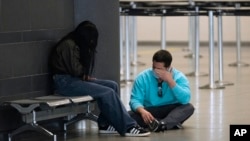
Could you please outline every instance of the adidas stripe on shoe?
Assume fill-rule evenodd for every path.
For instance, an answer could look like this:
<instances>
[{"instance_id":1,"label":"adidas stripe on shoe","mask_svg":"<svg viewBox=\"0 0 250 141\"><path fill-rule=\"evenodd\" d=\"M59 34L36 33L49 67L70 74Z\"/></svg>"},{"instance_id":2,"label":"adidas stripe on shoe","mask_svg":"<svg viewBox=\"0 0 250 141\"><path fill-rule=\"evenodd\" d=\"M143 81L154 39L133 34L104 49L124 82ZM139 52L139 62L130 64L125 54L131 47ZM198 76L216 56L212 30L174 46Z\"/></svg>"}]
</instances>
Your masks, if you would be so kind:
<instances>
[{"instance_id":1,"label":"adidas stripe on shoe","mask_svg":"<svg viewBox=\"0 0 250 141\"><path fill-rule=\"evenodd\" d=\"M134 137L141 137L150 135L150 132L149 132L142 128L138 126L134 126L130 128L129 128L127 132L126 134L125 132L125 136Z\"/></svg>"},{"instance_id":2,"label":"adidas stripe on shoe","mask_svg":"<svg viewBox=\"0 0 250 141\"><path fill-rule=\"evenodd\" d=\"M118 134L118 133L114 127L110 125L109 126L103 127L99 127L99 133L102 134Z\"/></svg>"}]
</instances>

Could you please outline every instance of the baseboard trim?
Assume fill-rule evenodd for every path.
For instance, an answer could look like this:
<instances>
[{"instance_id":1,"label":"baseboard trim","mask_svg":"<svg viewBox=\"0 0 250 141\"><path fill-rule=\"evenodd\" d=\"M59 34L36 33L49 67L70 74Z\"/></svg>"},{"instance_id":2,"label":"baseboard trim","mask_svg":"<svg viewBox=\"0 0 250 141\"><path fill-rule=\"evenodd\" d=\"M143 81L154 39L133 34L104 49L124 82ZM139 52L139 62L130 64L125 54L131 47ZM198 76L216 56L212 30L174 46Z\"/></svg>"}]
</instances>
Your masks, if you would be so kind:
<instances>
[{"instance_id":1,"label":"baseboard trim","mask_svg":"<svg viewBox=\"0 0 250 141\"><path fill-rule=\"evenodd\" d=\"M161 42L155 41L138 41L138 45L141 46L160 46L161 44ZM168 41L167 43L166 41L166 46L177 46L184 47L188 46L188 42L180 41L182 42L172 41ZM233 47L237 46L237 43L235 42L225 42L224 41L223 46L228 46ZM244 47L250 47L250 42L241 42L241 46ZM200 42L200 46L209 46L209 42ZM217 42L215 42L215 46L217 46Z\"/></svg>"}]
</instances>

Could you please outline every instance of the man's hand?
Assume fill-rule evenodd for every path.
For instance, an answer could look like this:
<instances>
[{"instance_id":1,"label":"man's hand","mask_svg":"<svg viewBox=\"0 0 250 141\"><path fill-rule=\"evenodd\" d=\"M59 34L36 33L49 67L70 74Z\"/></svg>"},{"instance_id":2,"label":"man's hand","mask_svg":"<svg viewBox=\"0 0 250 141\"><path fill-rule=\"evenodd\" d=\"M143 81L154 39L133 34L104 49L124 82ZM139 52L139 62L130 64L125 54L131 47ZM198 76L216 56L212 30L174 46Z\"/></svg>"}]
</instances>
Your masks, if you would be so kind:
<instances>
[{"instance_id":1,"label":"man's hand","mask_svg":"<svg viewBox=\"0 0 250 141\"><path fill-rule=\"evenodd\" d=\"M173 79L171 68L170 71L168 71L164 69L154 69L155 72L158 77L162 80L168 83L171 88L175 86L175 81Z\"/></svg>"},{"instance_id":2,"label":"man's hand","mask_svg":"<svg viewBox=\"0 0 250 141\"><path fill-rule=\"evenodd\" d=\"M155 118L153 117L151 113L144 109L144 108L141 107L137 109L137 112L140 113L141 116L145 123L148 124L152 122Z\"/></svg>"}]
</instances>

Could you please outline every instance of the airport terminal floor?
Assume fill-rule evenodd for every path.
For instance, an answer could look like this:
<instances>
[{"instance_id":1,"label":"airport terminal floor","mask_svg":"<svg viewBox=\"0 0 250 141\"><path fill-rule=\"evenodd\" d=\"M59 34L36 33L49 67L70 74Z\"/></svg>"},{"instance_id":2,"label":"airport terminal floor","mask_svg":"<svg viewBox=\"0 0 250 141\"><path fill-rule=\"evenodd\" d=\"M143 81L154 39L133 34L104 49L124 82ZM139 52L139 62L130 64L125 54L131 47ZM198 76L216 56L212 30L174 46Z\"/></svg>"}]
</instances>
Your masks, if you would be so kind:
<instances>
[{"instance_id":1,"label":"airport terminal floor","mask_svg":"<svg viewBox=\"0 0 250 141\"><path fill-rule=\"evenodd\" d=\"M250 111L249 109L250 93L249 89L250 85L250 66L229 66L229 64L236 63L236 47L232 46L224 46L223 51L224 52L223 59L223 84L234 84L232 85L228 85L223 89L207 88L209 89L200 89L200 87L209 84L209 76L188 76L190 83L192 94L192 98L191 102L196 108L195 112L190 119L187 120L183 125L184 129L175 130L171 130L159 133L153 133L148 137L122 137L118 135L99 135L96 124L91 121L83 121L78 123L77 127L70 129L67 134L61 133L57 133L58 137L57 136L58 141L81 141L85 140L92 141L138 141L230 141L230 125L238 124L242 125L250 125ZM194 62L188 51L185 51L186 48L175 46L167 46L167 50L171 52L173 56L172 66L186 74L188 74L194 71ZM138 62L133 66L131 66L131 79L133 80L135 75L144 69L152 66L151 58L154 52L161 48L158 46L138 46ZM208 46L200 47L199 74L209 74L209 50ZM128 103L130 95L130 92L133 81L127 81L127 83L121 83L121 98L127 108L129 108ZM27 134L20 135L18 141L52 141L52 139L36 134ZM241 63L250 64L250 46L244 47L241 48ZM218 74L219 70L218 65L218 48L215 46L214 55L214 79L218 80L219 76ZM84 129L80 129L80 127L87 127Z\"/></svg>"}]
</instances>

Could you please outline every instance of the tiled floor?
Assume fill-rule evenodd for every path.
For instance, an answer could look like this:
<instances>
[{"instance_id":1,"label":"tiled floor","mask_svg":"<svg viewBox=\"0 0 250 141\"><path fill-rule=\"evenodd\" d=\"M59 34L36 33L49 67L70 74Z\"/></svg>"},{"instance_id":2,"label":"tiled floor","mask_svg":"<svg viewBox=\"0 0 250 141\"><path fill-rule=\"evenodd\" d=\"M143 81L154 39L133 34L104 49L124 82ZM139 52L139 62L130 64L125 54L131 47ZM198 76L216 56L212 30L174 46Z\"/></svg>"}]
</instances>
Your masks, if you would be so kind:
<instances>
[{"instance_id":1,"label":"tiled floor","mask_svg":"<svg viewBox=\"0 0 250 141\"><path fill-rule=\"evenodd\" d=\"M191 85L192 93L192 102L196 109L194 115L184 123L184 129L178 130L167 131L163 133L153 133L148 137L123 137L111 135L98 135L96 125L96 123L85 121L79 123L77 127L81 128L81 126L87 126L87 129L77 129L77 128L70 130L65 136L62 132L58 134L58 141L64 140L67 141L78 141L82 140L95 141L109 140L129 141L162 141L166 140L171 141L229 141L229 128L230 124L250 124L250 108L248 107L250 103L250 93L249 89L250 85L250 67L232 67L228 65L236 62L236 47L224 47L224 75L223 73L224 78L223 82L229 82L235 84L230 86L226 86L225 89L200 89L199 87L209 84L209 76L192 76L188 77ZM172 66L182 71L186 74L193 72L194 70L192 58L184 57L190 53L185 50L184 52L182 47L166 47L173 54L173 61ZM138 46L138 64L130 68L132 73L131 78L132 80L136 74L147 67L151 67L151 59L154 52L161 48L157 46L146 47ZM209 66L208 47L200 47L200 53L201 57L199 60L199 74L209 74ZM128 108L128 102L132 83L121 83L121 98L127 108ZM250 64L250 47L241 47L241 58L243 62ZM218 81L218 53L217 48L215 48L214 61L215 62L214 69L214 79ZM32 138L27 137L28 135L17 140L25 141L52 140L52 139L45 138L39 135ZM138 65L144 63L146 65Z\"/></svg>"}]
</instances>

